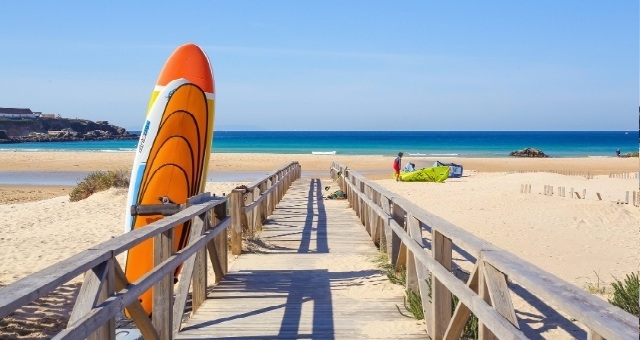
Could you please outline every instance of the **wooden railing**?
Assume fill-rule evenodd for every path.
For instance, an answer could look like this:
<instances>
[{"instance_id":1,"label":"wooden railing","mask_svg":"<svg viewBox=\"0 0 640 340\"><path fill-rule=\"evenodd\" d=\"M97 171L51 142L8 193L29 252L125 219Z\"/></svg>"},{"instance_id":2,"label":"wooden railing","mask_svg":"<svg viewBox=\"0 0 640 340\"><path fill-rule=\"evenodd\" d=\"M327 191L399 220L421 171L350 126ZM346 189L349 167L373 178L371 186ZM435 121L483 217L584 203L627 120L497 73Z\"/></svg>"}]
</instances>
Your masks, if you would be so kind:
<instances>
[{"instance_id":1,"label":"wooden railing","mask_svg":"<svg viewBox=\"0 0 640 340\"><path fill-rule=\"evenodd\" d=\"M424 313L427 332L432 339L458 339L471 313L479 319L479 339L523 339L527 338L520 328L511 299L511 288L506 278L525 287L528 292L583 324L587 328L589 339L638 339L638 318L587 293L581 289L506 251L499 248L428 212L341 165L333 162L330 170L332 177L346 194L349 203L376 244L389 255L390 263L398 269L406 269L407 288L420 294ZM470 255L476 263L465 283L452 273L452 251L454 247ZM453 312L451 305L452 293L460 299ZM422 235L423 230L431 231L431 235Z\"/></svg>"},{"instance_id":2,"label":"wooden railing","mask_svg":"<svg viewBox=\"0 0 640 340\"><path fill-rule=\"evenodd\" d=\"M300 165L295 161L249 186L253 194L249 205L238 202L236 189L229 197L217 197L207 193L189 199L179 212L100 244L0 289L0 318L4 318L18 309L51 292L84 272L84 279L66 329L56 335L53 339L115 339L115 317L126 307L144 339L171 339L179 331L191 283L191 314L195 312L206 298L207 278L207 254L212 265L216 282L220 281L227 271L228 258L227 229L231 226L243 226L242 222L250 213L253 228L271 213L293 181L300 177ZM154 244L154 268L134 283L127 282L122 269L116 258L117 255L152 237ZM188 245L177 253L172 253L172 229L192 219ZM138 300L138 295L153 287L153 303L152 318L147 317ZM235 255L240 253L242 238L230 238ZM176 268L182 264L179 282L175 286L173 280Z\"/></svg>"}]
</instances>

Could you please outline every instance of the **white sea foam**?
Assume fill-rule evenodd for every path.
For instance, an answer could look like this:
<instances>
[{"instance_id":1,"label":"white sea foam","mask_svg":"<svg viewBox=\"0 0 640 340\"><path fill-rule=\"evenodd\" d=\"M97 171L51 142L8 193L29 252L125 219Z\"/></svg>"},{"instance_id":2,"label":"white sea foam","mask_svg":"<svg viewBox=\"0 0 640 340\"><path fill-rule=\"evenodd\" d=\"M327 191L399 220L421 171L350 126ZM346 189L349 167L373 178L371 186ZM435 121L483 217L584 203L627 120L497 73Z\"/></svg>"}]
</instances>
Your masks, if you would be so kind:
<instances>
[{"instance_id":1,"label":"white sea foam","mask_svg":"<svg viewBox=\"0 0 640 340\"><path fill-rule=\"evenodd\" d=\"M98 150L101 152L121 153L135 152L137 150L134 148L120 148L116 149L106 149Z\"/></svg>"},{"instance_id":2,"label":"white sea foam","mask_svg":"<svg viewBox=\"0 0 640 340\"><path fill-rule=\"evenodd\" d=\"M312 151L311 153L315 155L335 155L336 153L336 151Z\"/></svg>"},{"instance_id":3,"label":"white sea foam","mask_svg":"<svg viewBox=\"0 0 640 340\"><path fill-rule=\"evenodd\" d=\"M45 151L45 149L29 149L11 148L0 148L0 152L13 152L17 151L24 152L36 152ZM47 151L49 151L48 149ZM53 151L52 149L51 151Z\"/></svg>"},{"instance_id":4,"label":"white sea foam","mask_svg":"<svg viewBox=\"0 0 640 340\"><path fill-rule=\"evenodd\" d=\"M429 155L433 156L459 156L459 154L457 153L434 153Z\"/></svg>"}]
</instances>

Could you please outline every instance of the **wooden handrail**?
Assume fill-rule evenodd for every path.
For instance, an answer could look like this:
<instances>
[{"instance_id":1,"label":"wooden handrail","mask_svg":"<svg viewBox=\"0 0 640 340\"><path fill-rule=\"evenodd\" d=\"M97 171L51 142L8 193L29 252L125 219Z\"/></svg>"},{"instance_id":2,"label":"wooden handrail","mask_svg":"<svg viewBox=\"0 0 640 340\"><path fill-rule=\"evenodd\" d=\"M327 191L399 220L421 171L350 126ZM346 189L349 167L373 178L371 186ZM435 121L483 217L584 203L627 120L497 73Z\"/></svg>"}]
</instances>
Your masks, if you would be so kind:
<instances>
[{"instance_id":1,"label":"wooden handrail","mask_svg":"<svg viewBox=\"0 0 640 340\"><path fill-rule=\"evenodd\" d=\"M483 299L497 306L493 307L482 301L478 295L483 295L484 285L475 291L466 286L442 265L426 254L426 241L420 236L421 242L416 242L405 227L411 223L410 219L415 219L421 225L430 227L433 233L441 235L457 246L476 258L476 270L482 280L494 280L488 274L496 272L499 280L488 284L496 290L496 286L506 287L506 277L527 287L527 290L584 324L590 331L590 337L604 337L610 339L626 338L633 339L638 337L637 318L622 310L588 294L579 288L508 252L495 246L488 242L473 235L445 220L426 211L340 164L333 163L330 170L331 176L338 181L343 191L347 192L347 197L352 207L361 218L365 227L388 254L393 265L405 265L411 262L406 260L410 253L421 266L432 273L434 278L443 283L451 293L455 294L460 300L459 304L471 310L488 329L500 338L519 338L524 335L515 328L507 326L509 314L500 316L502 321L496 320L497 308L506 314L504 307L510 305L510 300L503 303L488 295ZM437 339L457 335L442 331L446 328L452 328L452 324L434 325L441 321L425 319L430 337ZM424 315L438 315L444 311L428 310ZM407 266L407 276L414 275L416 270ZM402 212L400 219L392 212L395 208ZM456 314L450 323L461 322ZM376 231L380 225L384 229L390 231ZM386 204L375 203L376 200L386 202ZM435 308L435 303L425 308ZM420 294L429 294L421 289ZM451 252L450 246L445 251ZM395 238L401 242L394 242Z\"/></svg>"},{"instance_id":2,"label":"wooden handrail","mask_svg":"<svg viewBox=\"0 0 640 340\"><path fill-rule=\"evenodd\" d=\"M172 338L179 329L191 281L193 276L193 289L192 308L194 312L206 296L207 251L218 282L226 274L227 260L227 230L235 221L246 220L246 210L259 209L260 204L253 204L250 209L245 209L243 202L239 210L229 206L229 211L237 211L239 215L227 215L228 197L216 197L206 193L189 199L183 210L147 225L104 242L0 289L0 319L50 292L81 274L87 273L80 292L86 296L79 296L69 324L66 329L56 335L54 339L101 338L115 339L113 320L124 307L128 309L145 339ZM169 246L164 252L156 250L155 268L133 283L128 283L116 258L117 255L148 239L155 239L154 244L171 244L171 229L193 219L191 234L186 247L171 255ZM293 162L256 182L254 189L268 183L270 188L263 193L274 207L293 182L301 176L300 164ZM138 301L138 296L154 286L154 310L151 324ZM181 280L175 289L172 281L175 269L182 265ZM261 203L266 198L258 197Z\"/></svg>"}]
</instances>

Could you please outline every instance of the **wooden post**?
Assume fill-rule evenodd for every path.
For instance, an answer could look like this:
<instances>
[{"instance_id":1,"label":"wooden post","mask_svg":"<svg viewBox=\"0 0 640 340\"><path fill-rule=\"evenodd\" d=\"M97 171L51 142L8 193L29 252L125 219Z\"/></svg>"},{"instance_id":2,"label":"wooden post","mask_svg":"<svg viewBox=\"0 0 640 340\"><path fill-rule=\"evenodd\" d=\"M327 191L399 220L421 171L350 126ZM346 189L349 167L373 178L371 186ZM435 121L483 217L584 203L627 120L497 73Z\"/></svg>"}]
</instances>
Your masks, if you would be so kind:
<instances>
[{"instance_id":1,"label":"wooden post","mask_svg":"<svg viewBox=\"0 0 640 340\"><path fill-rule=\"evenodd\" d=\"M152 323L158 334L161 340L172 339L173 323L172 317L173 305L173 286L174 276L173 270L153 286L153 300ZM173 241L173 228L154 237L154 266L157 266L171 256Z\"/></svg>"},{"instance_id":2,"label":"wooden post","mask_svg":"<svg viewBox=\"0 0 640 340\"><path fill-rule=\"evenodd\" d=\"M487 304L491 305L491 299L489 291L484 273L484 262L480 262L481 260L477 260L480 261L478 269L479 273L479 283L478 290L479 295ZM498 340L498 338L479 320L478 339L491 340Z\"/></svg>"},{"instance_id":3,"label":"wooden post","mask_svg":"<svg viewBox=\"0 0 640 340\"><path fill-rule=\"evenodd\" d=\"M451 299L451 293L443 283L436 277L432 275L432 297L433 311L432 315L433 319L432 323L433 327L433 331L432 338L439 339L443 338L452 316ZM451 272L452 258L452 246L451 239L447 238L435 229L432 229L432 251L435 260L447 270Z\"/></svg>"},{"instance_id":4,"label":"wooden post","mask_svg":"<svg viewBox=\"0 0 640 340\"><path fill-rule=\"evenodd\" d=\"M134 300L132 304L126 307L137 327L140 331L144 339L156 340L160 338L147 314L138 300ZM118 262L114 258L115 282L115 287L117 291L123 290L129 284L126 279L124 271Z\"/></svg>"},{"instance_id":5,"label":"wooden post","mask_svg":"<svg viewBox=\"0 0 640 340\"><path fill-rule=\"evenodd\" d=\"M406 265L407 254L407 248L402 242L399 235L392 231L392 237L391 241L392 245L392 250L390 254L391 265L398 269ZM393 220L406 230L405 219L405 211L399 205L394 202L392 206L392 216Z\"/></svg>"},{"instance_id":6,"label":"wooden post","mask_svg":"<svg viewBox=\"0 0 640 340\"><path fill-rule=\"evenodd\" d=\"M207 263L206 248L203 248L197 251L194 261L194 266L192 284L192 314L195 313L202 304L206 298L207 292L206 293L207 285ZM201 224L203 225L199 234L201 235L209 229L210 216L211 212L210 211L201 215L196 219L194 219L194 226Z\"/></svg>"},{"instance_id":7,"label":"wooden post","mask_svg":"<svg viewBox=\"0 0 640 340\"><path fill-rule=\"evenodd\" d=\"M432 314L433 310L429 296L431 293L429 290L430 288L427 282L429 274L425 267L414 258L421 254L411 254L407 259L407 284L406 288L420 293L424 318L427 334L431 334L433 327L431 324L433 318ZM423 250L425 246L426 246L422 236L422 229L418 220L413 216L408 213L407 220L407 230L412 239L422 246Z\"/></svg>"},{"instance_id":8,"label":"wooden post","mask_svg":"<svg viewBox=\"0 0 640 340\"><path fill-rule=\"evenodd\" d=\"M629 204L629 191L626 191L625 200L625 204Z\"/></svg>"},{"instance_id":9,"label":"wooden post","mask_svg":"<svg viewBox=\"0 0 640 340\"><path fill-rule=\"evenodd\" d=\"M214 279L215 283L218 283L226 273L228 268L227 249L227 233L221 233L207 244L207 251L208 251L210 260L212 264L215 275ZM227 216L227 208L225 204L220 204L214 208L214 213L211 218L213 227L215 226Z\"/></svg>"},{"instance_id":10,"label":"wooden post","mask_svg":"<svg viewBox=\"0 0 640 340\"><path fill-rule=\"evenodd\" d=\"M231 241L231 251L233 255L240 255L242 251L242 215L244 212L244 206L243 197L245 190L243 189L234 189L230 195L230 210L229 208L232 222L232 226L230 231Z\"/></svg>"},{"instance_id":11,"label":"wooden post","mask_svg":"<svg viewBox=\"0 0 640 340\"><path fill-rule=\"evenodd\" d=\"M188 295L190 285L192 284L193 291L192 298L192 314L195 313L206 297L206 253L204 257L201 250L199 251L183 263L180 279L178 283L175 295L173 307L173 321L172 334L175 335L179 331ZM188 244L190 244L204 233L207 227L207 212L193 219L189 235ZM201 267L204 262L204 268ZM201 259L197 259L199 255Z\"/></svg>"},{"instance_id":12,"label":"wooden post","mask_svg":"<svg viewBox=\"0 0 640 340\"><path fill-rule=\"evenodd\" d=\"M85 273L84 281L82 285L69 319L68 326L72 324L83 317L90 312L92 308L104 301L114 293L114 269L113 265L114 259L111 258ZM90 335L87 339L115 339L115 320L112 318Z\"/></svg>"}]
</instances>

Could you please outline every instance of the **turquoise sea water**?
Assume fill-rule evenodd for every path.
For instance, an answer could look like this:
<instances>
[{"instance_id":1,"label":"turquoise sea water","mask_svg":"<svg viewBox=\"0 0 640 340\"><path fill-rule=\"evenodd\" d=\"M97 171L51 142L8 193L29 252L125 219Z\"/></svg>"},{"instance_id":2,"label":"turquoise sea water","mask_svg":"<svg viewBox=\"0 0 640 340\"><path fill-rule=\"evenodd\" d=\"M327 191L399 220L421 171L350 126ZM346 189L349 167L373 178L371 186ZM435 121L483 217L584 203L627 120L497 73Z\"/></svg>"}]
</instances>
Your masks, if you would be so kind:
<instances>
[{"instance_id":1,"label":"turquoise sea water","mask_svg":"<svg viewBox=\"0 0 640 340\"><path fill-rule=\"evenodd\" d=\"M509 152L529 147L540 149L552 157L605 157L614 156L617 148L623 153L638 151L638 133L634 131L439 131L215 131L212 151L222 153L255 153L308 154L314 152L333 152L345 155L383 155L390 156L402 151L409 155L473 157L508 157ZM91 151L114 152L133 152L137 144L137 140L115 140L109 141L55 142L38 143L0 144L0 152L16 150L27 151Z\"/></svg>"}]
</instances>

